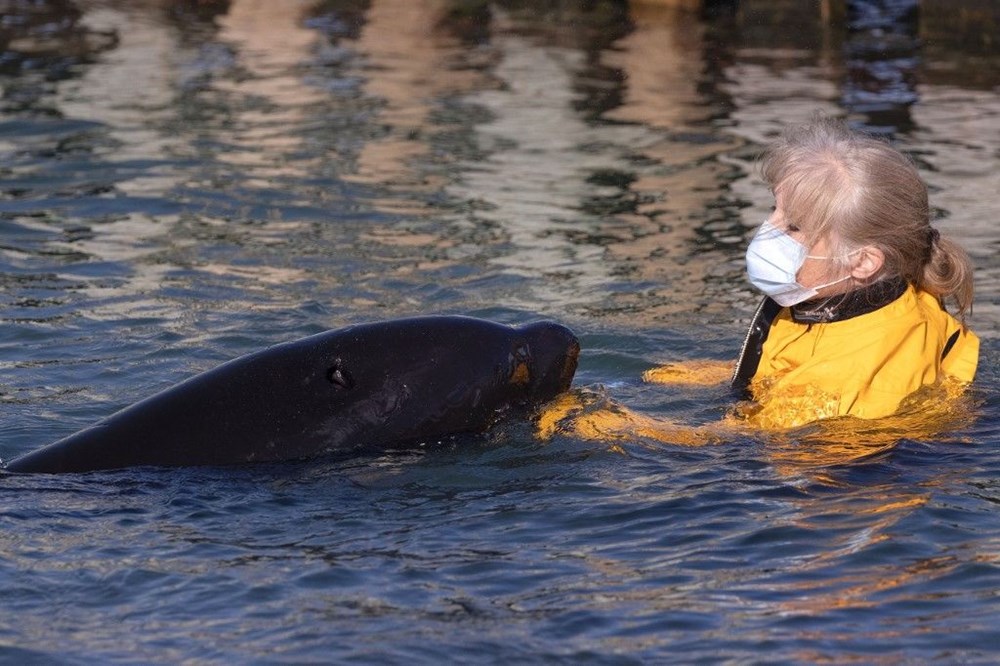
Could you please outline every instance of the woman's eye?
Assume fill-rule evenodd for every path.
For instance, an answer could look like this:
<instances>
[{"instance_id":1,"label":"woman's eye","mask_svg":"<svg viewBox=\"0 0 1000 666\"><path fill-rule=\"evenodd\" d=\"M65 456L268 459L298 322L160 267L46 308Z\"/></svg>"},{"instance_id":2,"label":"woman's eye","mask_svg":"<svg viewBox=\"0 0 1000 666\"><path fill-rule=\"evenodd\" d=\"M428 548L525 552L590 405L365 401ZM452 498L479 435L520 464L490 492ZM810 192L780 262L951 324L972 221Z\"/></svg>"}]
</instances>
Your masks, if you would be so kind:
<instances>
[{"instance_id":1,"label":"woman's eye","mask_svg":"<svg viewBox=\"0 0 1000 666\"><path fill-rule=\"evenodd\" d=\"M786 231L792 233L796 233L800 231L800 229L797 225L793 224L788 224L786 227Z\"/></svg>"}]
</instances>

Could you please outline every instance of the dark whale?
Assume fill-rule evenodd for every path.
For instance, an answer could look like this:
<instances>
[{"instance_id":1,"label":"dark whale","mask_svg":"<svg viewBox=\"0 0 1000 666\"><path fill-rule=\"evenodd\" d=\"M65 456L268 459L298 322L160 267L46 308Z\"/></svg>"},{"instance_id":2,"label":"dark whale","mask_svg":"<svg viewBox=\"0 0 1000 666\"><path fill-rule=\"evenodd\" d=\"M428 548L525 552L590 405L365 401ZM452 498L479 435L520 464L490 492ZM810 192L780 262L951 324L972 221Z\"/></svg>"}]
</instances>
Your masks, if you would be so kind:
<instances>
[{"instance_id":1,"label":"dark whale","mask_svg":"<svg viewBox=\"0 0 1000 666\"><path fill-rule=\"evenodd\" d=\"M300 459L324 453L375 450L431 442L452 434L484 431L510 411L528 410L568 389L576 368L579 344L569 329L548 321L513 327L468 317L429 316L365 324L329 331L237 358L132 405L75 434L8 462L6 469L13 472L77 472L138 466L218 465Z\"/></svg>"}]
</instances>

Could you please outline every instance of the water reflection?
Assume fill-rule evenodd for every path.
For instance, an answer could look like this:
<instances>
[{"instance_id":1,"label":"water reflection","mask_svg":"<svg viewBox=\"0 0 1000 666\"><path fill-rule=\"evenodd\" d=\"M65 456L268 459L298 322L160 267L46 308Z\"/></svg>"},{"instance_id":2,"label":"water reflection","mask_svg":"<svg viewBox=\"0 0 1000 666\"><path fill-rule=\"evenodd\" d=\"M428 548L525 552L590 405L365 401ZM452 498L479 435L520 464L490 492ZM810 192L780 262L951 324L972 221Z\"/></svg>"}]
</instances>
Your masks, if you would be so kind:
<instances>
[{"instance_id":1,"label":"water reflection","mask_svg":"<svg viewBox=\"0 0 1000 666\"><path fill-rule=\"evenodd\" d=\"M572 304L590 301L587 295L611 282L602 247L594 243L575 242L569 237L595 231L600 220L579 210L582 200L592 189L586 184L587 172L613 160L599 145L590 150L580 149L586 144L599 141L600 134L579 119L571 106L575 96L572 87L574 74L582 64L579 53L561 47L537 45L526 37L498 36L492 43L501 60L492 71L500 84L497 89L482 92L469 99L488 110L492 120L476 125L476 139L487 158L466 163L458 182L448 187L451 195L477 204L469 222L495 229L503 244L511 246L492 256L491 261L506 272L526 278L543 275L546 279L534 283L524 306L531 302Z\"/></svg>"},{"instance_id":2,"label":"water reflection","mask_svg":"<svg viewBox=\"0 0 1000 666\"><path fill-rule=\"evenodd\" d=\"M233 0L227 12L218 19L218 40L230 47L237 56L234 64L240 71L240 76L219 78L214 87L215 92L234 101L221 133L224 143L216 154L218 162L235 165L243 175L242 187L273 187L276 181L307 178L320 164L319 158L307 158L300 145L308 137L299 130L312 115L313 107L326 99L325 91L307 84L302 75L302 65L310 59L318 40L316 32L303 26L303 15L308 3L304 1L275 3L264 0Z\"/></svg>"},{"instance_id":3,"label":"water reflection","mask_svg":"<svg viewBox=\"0 0 1000 666\"><path fill-rule=\"evenodd\" d=\"M918 30L919 0L854 0L847 3L846 36L844 43L845 77L842 89L841 105L851 113L864 114L866 127L890 133L907 132L914 129L909 109L919 98L917 90L917 74L920 63Z\"/></svg>"},{"instance_id":4,"label":"water reflection","mask_svg":"<svg viewBox=\"0 0 1000 666\"><path fill-rule=\"evenodd\" d=\"M709 42L705 26L695 14L652 3L635 3L631 10L632 31L603 54L603 62L620 70L625 85L620 104L604 113L604 119L632 123L648 130L634 142L635 159L646 163L627 187L637 205L625 214L616 215L616 220L628 229L628 234L609 247L609 258L628 267L630 276L640 284L653 285L654 298L633 303L634 311L650 321L672 319L695 306L682 295L708 291L712 296L695 307L717 312L730 306L732 299L733 266L729 257L744 240L739 223L738 204L721 195L735 175L731 164L719 157L737 151L743 142L711 132L711 121L725 111L716 100L720 86L704 71L724 54Z\"/></svg>"},{"instance_id":5,"label":"water reflection","mask_svg":"<svg viewBox=\"0 0 1000 666\"><path fill-rule=\"evenodd\" d=\"M702 15L645 2L530 8L514 3L457 5L449 0L273 3L244 1L131 5L35 3L6 32L6 95L37 111L51 106L71 122L59 144L60 156L76 155L76 169L46 178L74 196L45 207L90 232L70 234L62 249L120 263L118 286L147 293L169 276L173 260L223 278L226 266L249 258L231 277L250 286L253 269L302 284L312 277L340 285L336 272L296 258L350 246L353 260L388 265L398 278L436 281L443 271L458 288L482 289L482 282L455 278L466 267L492 275L506 305L648 324L681 319L724 323L735 311L744 316L754 298L743 284L740 257L747 233L766 213L770 198L752 175L755 152L783 125L820 112L849 114L861 124L893 135L926 164L947 227L974 249L986 280L986 312L995 309L995 266L989 265L988 192L996 185L986 168L974 179L948 176L975 168L961 138L959 150L941 149L964 132L950 108L975 106L976 151L990 151L993 96L919 81L928 61L914 34L928 34L927 18L916 19L910 3L851 3L853 14L833 19L812 7L749 0ZM40 191L27 175L44 162L13 159L9 196ZM382 214L355 231L316 225L366 208ZM371 284L361 302L400 302L391 290ZM21 157L33 140L6 131L7 150ZM224 229L226 241L209 253L203 240ZM35 214L37 205L7 205L7 214ZM46 68L45 82L30 73ZM277 246L287 255L274 265Z\"/></svg>"},{"instance_id":6,"label":"water reflection","mask_svg":"<svg viewBox=\"0 0 1000 666\"><path fill-rule=\"evenodd\" d=\"M355 171L346 177L354 180L379 184L391 189L410 189L427 193L437 192L446 183L441 175L427 168L427 161L433 160L432 136L435 130L435 113L439 112L441 100L468 92L484 84L483 75L470 52L444 28L446 14L452 3L447 0L383 0L374 2L365 15L365 21L358 38L351 43L364 57L364 92L379 101L378 118L383 130L364 143L357 157ZM393 210L403 203L380 200L375 205ZM400 212L412 212L405 208Z\"/></svg>"},{"instance_id":7,"label":"water reflection","mask_svg":"<svg viewBox=\"0 0 1000 666\"><path fill-rule=\"evenodd\" d=\"M971 325L989 337L997 335L1000 318L1000 242L995 221L997 216L996 198L985 194L987 190L1000 191L1000 131L1000 97L996 93L957 88L951 85L927 83L920 88L924 103L914 106L912 113L918 128L909 136L901 139L901 145L920 160L923 175L931 189L931 203L940 219L934 223L958 239L974 260L976 295Z\"/></svg>"},{"instance_id":8,"label":"water reflection","mask_svg":"<svg viewBox=\"0 0 1000 666\"><path fill-rule=\"evenodd\" d=\"M2 20L0 24L0 76L4 77L2 101L4 114L21 112L50 113L55 111L44 103L44 99L60 81L75 77L78 73L80 64L92 62L101 52L117 47L117 34L93 28L83 21L84 14L72 0L43 0L38 2L7 2L3 4Z\"/></svg>"}]
</instances>

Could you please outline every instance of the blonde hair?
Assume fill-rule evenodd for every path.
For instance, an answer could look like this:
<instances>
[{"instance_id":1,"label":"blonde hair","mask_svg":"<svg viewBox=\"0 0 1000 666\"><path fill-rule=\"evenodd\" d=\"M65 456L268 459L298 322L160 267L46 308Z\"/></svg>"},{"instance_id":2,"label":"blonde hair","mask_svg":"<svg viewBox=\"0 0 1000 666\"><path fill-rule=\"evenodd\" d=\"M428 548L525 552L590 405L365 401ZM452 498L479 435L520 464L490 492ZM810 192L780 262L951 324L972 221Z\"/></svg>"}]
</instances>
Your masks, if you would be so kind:
<instances>
[{"instance_id":1,"label":"blonde hair","mask_svg":"<svg viewBox=\"0 0 1000 666\"><path fill-rule=\"evenodd\" d=\"M884 265L870 281L899 277L942 300L949 297L954 299L961 317L971 308L973 296L972 264L964 250L931 226L927 187L908 158L885 142L850 129L842 121L818 119L808 124L787 129L762 155L760 165L763 177L773 191L781 190L783 212L788 219L800 226L810 244L824 237L839 250L852 250L867 246L877 247L884 255Z\"/></svg>"}]
</instances>

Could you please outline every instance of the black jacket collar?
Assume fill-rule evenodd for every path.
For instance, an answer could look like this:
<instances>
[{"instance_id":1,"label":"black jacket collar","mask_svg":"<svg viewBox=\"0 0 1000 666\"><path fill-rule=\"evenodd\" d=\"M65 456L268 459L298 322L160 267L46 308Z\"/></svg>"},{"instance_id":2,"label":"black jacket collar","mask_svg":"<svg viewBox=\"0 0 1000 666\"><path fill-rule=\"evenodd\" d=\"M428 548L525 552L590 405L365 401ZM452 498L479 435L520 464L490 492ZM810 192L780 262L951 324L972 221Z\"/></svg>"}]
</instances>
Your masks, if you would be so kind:
<instances>
[{"instance_id":1,"label":"black jacket collar","mask_svg":"<svg viewBox=\"0 0 1000 666\"><path fill-rule=\"evenodd\" d=\"M879 281L842 295L807 301L790 308L791 318L798 323L827 323L847 320L879 309L899 298L907 289L907 282L900 278Z\"/></svg>"}]
</instances>

